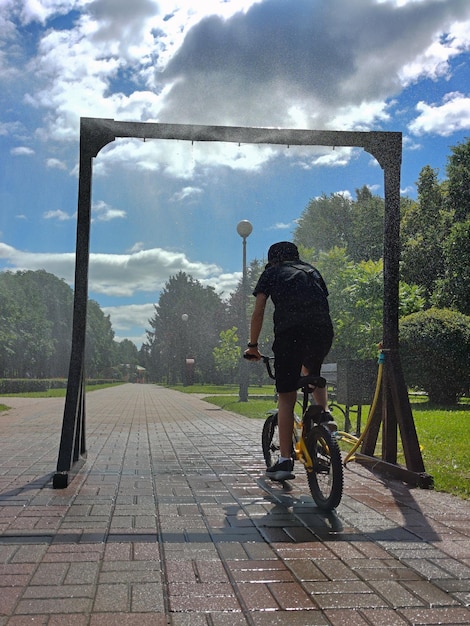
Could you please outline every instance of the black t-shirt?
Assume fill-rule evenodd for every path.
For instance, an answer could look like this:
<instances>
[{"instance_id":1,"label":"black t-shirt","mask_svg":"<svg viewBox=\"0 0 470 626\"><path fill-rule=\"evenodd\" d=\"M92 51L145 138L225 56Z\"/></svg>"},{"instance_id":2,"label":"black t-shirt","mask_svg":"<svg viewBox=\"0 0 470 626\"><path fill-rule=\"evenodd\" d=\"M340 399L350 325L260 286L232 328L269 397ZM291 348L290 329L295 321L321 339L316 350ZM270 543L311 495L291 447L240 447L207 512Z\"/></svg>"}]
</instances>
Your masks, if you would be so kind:
<instances>
[{"instance_id":1,"label":"black t-shirt","mask_svg":"<svg viewBox=\"0 0 470 626\"><path fill-rule=\"evenodd\" d=\"M275 307L274 316L274 332L278 333L296 326L309 326L313 324L330 324L328 298L328 290L322 277L316 268L302 261L285 262L266 268L261 275L254 290L253 295L262 293L271 298Z\"/></svg>"}]
</instances>

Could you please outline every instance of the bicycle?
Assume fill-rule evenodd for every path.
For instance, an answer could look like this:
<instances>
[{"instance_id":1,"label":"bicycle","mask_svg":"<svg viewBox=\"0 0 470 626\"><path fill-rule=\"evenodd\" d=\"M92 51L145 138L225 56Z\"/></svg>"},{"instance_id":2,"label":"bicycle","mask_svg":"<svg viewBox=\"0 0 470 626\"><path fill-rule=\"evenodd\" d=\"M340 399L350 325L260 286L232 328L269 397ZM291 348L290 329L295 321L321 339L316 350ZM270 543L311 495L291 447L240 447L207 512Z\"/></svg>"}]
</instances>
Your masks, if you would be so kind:
<instances>
[{"instance_id":1,"label":"bicycle","mask_svg":"<svg viewBox=\"0 0 470 626\"><path fill-rule=\"evenodd\" d=\"M294 414L294 423L292 439L292 460L302 463L306 471L309 488L314 501L319 508L326 511L331 511L339 505L342 496L344 480L341 452L336 438L327 425L318 421L323 408L317 405L309 405L309 394L317 388L322 388L326 386L326 378L308 375L300 377L297 386L303 393L302 401L297 403L302 407L301 417ZM272 409L265 421L262 430L262 450L267 467L271 467L275 463L280 449L278 433L278 409ZM270 378L275 379L269 362L275 358L262 355L261 358L265 365Z\"/></svg>"}]
</instances>

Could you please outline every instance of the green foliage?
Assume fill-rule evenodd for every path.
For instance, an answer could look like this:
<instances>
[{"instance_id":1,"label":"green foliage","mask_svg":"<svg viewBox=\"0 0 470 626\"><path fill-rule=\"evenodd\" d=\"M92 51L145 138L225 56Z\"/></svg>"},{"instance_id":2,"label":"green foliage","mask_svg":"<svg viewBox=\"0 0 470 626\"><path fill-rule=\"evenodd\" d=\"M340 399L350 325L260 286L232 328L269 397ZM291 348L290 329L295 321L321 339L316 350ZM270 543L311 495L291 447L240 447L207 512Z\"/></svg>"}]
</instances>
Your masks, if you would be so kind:
<instances>
[{"instance_id":1,"label":"green foliage","mask_svg":"<svg viewBox=\"0 0 470 626\"><path fill-rule=\"evenodd\" d=\"M136 346L133 342L128 339L125 339L117 343L115 351L116 353L116 363L118 364L139 365L139 353Z\"/></svg>"},{"instance_id":2,"label":"green foliage","mask_svg":"<svg viewBox=\"0 0 470 626\"><path fill-rule=\"evenodd\" d=\"M470 317L451 310L433 308L409 315L400 321L400 347L405 375L408 384L425 390L431 401L439 404L450 405L455 404L468 389L470 374Z\"/></svg>"},{"instance_id":3,"label":"green foliage","mask_svg":"<svg viewBox=\"0 0 470 626\"><path fill-rule=\"evenodd\" d=\"M68 373L72 334L73 291L64 281L44 271L0 272L0 377L41 378L66 377ZM110 320L105 316L96 302L88 301L86 363L87 375L96 376L102 369L113 365L115 346Z\"/></svg>"},{"instance_id":4,"label":"green foliage","mask_svg":"<svg viewBox=\"0 0 470 626\"><path fill-rule=\"evenodd\" d=\"M330 293L330 311L335 330L335 338L332 351L329 360L355 358L375 358L378 344L382 338L383 310L383 260L354 262L348 256L345 249L335 248L326 253L321 254L316 265L325 279ZM418 287L400 283L399 288L399 300L400 314L404 315L420 310L424 305L422 290ZM309 254L304 250L307 260L314 261Z\"/></svg>"},{"instance_id":5,"label":"green foliage","mask_svg":"<svg viewBox=\"0 0 470 626\"><path fill-rule=\"evenodd\" d=\"M402 253L401 274L404 280L410 283L424 287L427 302L431 298L437 282L444 274L443 243L450 227L449 213L444 210L443 205L444 194L437 178L437 171L427 166L421 170L417 185L418 195L418 202L402 203L401 237L402 241Z\"/></svg>"},{"instance_id":6,"label":"green foliage","mask_svg":"<svg viewBox=\"0 0 470 626\"><path fill-rule=\"evenodd\" d=\"M297 222L297 226L294 232L294 242L299 246L314 250L318 253L327 251L336 247L346 249L349 257L355 261L367 260L371 259L376 260L381 259L383 247L383 228L384 202L382 198L373 195L366 185L356 191L356 201L352 200L346 196L336 193L329 196L324 194L320 197L311 200Z\"/></svg>"},{"instance_id":7,"label":"green foliage","mask_svg":"<svg viewBox=\"0 0 470 626\"><path fill-rule=\"evenodd\" d=\"M451 154L448 159L446 170L448 179L446 188L447 192L446 204L448 208L454 215L455 221L465 221L470 218L470 140L466 139L464 143L451 147Z\"/></svg>"},{"instance_id":8,"label":"green foliage","mask_svg":"<svg viewBox=\"0 0 470 626\"><path fill-rule=\"evenodd\" d=\"M219 343L213 350L214 361L216 370L221 374L226 383L232 382L235 378L240 361L240 349L238 341L237 328L232 326L232 328L221 332L219 336Z\"/></svg>"},{"instance_id":9,"label":"green foliage","mask_svg":"<svg viewBox=\"0 0 470 626\"><path fill-rule=\"evenodd\" d=\"M174 384L185 379L186 373L186 358L192 357L195 361L195 379L210 380L215 376L213 350L219 339L219 334L225 327L225 310L222 301L213 288L204 286L200 282L183 272L179 272L177 275L170 277L160 295L159 303L155 308L155 315L149 322L151 330L147 332L147 341L143 351L146 355L146 361L143 365L149 369L152 379Z\"/></svg>"},{"instance_id":10,"label":"green foliage","mask_svg":"<svg viewBox=\"0 0 470 626\"><path fill-rule=\"evenodd\" d=\"M435 303L441 307L447 307L456 309L465 314L470 316L470 218L464 222L458 222L452 227L448 236L445 240L442 247L444 253L445 271L443 277L436 282L436 287L433 299Z\"/></svg>"},{"instance_id":11,"label":"green foliage","mask_svg":"<svg viewBox=\"0 0 470 626\"><path fill-rule=\"evenodd\" d=\"M346 247L352 223L351 202L347 197L336 193L329 196L325 194L310 201L298 220L294 235L294 243L308 248L312 248L318 252L328 250L334 247Z\"/></svg>"}]
</instances>

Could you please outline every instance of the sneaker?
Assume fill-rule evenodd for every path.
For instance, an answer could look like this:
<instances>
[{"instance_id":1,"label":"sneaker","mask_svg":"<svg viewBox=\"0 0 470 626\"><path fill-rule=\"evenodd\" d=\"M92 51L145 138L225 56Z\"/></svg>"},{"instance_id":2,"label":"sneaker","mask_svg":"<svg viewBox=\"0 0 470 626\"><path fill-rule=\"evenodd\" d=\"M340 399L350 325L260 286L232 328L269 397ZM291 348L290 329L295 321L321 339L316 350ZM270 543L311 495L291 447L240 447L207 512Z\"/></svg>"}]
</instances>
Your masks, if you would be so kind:
<instances>
[{"instance_id":1,"label":"sneaker","mask_svg":"<svg viewBox=\"0 0 470 626\"><path fill-rule=\"evenodd\" d=\"M328 428L331 432L336 432L338 429L337 423L334 420L332 414L328 411L324 411L326 412L322 412L317 423L322 424Z\"/></svg>"},{"instance_id":2,"label":"sneaker","mask_svg":"<svg viewBox=\"0 0 470 626\"><path fill-rule=\"evenodd\" d=\"M293 473L293 461L289 459L281 462L278 460L274 465L267 469L265 474L267 478L277 481L283 481L293 479L296 477Z\"/></svg>"}]
</instances>

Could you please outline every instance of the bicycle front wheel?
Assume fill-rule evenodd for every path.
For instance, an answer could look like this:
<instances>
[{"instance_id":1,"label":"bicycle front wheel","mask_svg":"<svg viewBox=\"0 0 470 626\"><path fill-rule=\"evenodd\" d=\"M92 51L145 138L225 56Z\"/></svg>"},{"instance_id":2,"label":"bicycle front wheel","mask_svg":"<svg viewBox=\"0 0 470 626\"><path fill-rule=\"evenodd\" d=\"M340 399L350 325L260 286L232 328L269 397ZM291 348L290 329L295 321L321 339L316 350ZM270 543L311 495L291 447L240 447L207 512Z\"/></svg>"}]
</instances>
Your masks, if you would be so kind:
<instances>
[{"instance_id":1,"label":"bicycle front wheel","mask_svg":"<svg viewBox=\"0 0 470 626\"><path fill-rule=\"evenodd\" d=\"M275 464L279 454L280 448L278 426L278 415L276 411L268 416L264 423L262 431L262 446L263 454L266 465L268 468Z\"/></svg>"},{"instance_id":2,"label":"bicycle front wheel","mask_svg":"<svg viewBox=\"0 0 470 626\"><path fill-rule=\"evenodd\" d=\"M313 498L319 509L330 511L336 508L339 504L342 496L344 479L343 474L343 467L340 449L336 440L327 427L318 424L309 432L306 442L307 449L312 461L312 467L307 467L307 476L309 487Z\"/></svg>"}]
</instances>

